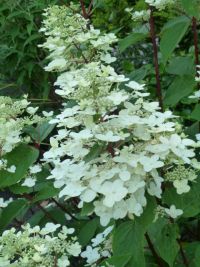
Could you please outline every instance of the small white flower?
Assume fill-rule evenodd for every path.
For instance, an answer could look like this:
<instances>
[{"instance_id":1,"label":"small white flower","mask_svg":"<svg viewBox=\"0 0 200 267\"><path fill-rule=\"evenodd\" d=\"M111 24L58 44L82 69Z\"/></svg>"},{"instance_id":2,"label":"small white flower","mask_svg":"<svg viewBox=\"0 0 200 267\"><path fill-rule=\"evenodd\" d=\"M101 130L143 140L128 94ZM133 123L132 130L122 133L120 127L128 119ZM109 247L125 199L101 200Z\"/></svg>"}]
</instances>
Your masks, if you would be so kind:
<instances>
[{"instance_id":1,"label":"small white flower","mask_svg":"<svg viewBox=\"0 0 200 267\"><path fill-rule=\"evenodd\" d=\"M112 131L108 131L107 133L103 134L96 134L95 137L100 140L108 142L116 142L120 140L121 138L119 136L115 135L114 134Z\"/></svg>"},{"instance_id":2,"label":"small white flower","mask_svg":"<svg viewBox=\"0 0 200 267\"><path fill-rule=\"evenodd\" d=\"M174 187L175 187L178 194L181 194L186 193L190 191L190 186L188 184L188 180L175 180L173 183Z\"/></svg>"},{"instance_id":3,"label":"small white flower","mask_svg":"<svg viewBox=\"0 0 200 267\"><path fill-rule=\"evenodd\" d=\"M61 256L63 257L59 258L57 263L58 267L65 267L70 266L70 263L67 256Z\"/></svg>"},{"instance_id":4,"label":"small white flower","mask_svg":"<svg viewBox=\"0 0 200 267\"><path fill-rule=\"evenodd\" d=\"M8 168L6 170L11 173L15 173L16 169L16 166L13 165Z\"/></svg>"},{"instance_id":5,"label":"small white flower","mask_svg":"<svg viewBox=\"0 0 200 267\"><path fill-rule=\"evenodd\" d=\"M67 256L62 256L62 257L58 259L57 263L58 267L65 267L70 266L70 263Z\"/></svg>"},{"instance_id":6,"label":"small white flower","mask_svg":"<svg viewBox=\"0 0 200 267\"><path fill-rule=\"evenodd\" d=\"M87 263L90 264L92 264L99 260L101 257L100 253L99 255L99 250L98 246L97 248L92 248L92 246L87 246L85 251L81 253L81 257L82 257L87 259Z\"/></svg>"},{"instance_id":7,"label":"small white flower","mask_svg":"<svg viewBox=\"0 0 200 267\"><path fill-rule=\"evenodd\" d=\"M143 91L145 86L145 84L140 84L134 81L131 81L127 84L125 84L126 86L134 90L139 91Z\"/></svg>"},{"instance_id":8,"label":"small white flower","mask_svg":"<svg viewBox=\"0 0 200 267\"><path fill-rule=\"evenodd\" d=\"M195 98L200 98L200 90L199 90L195 92L194 95L189 96L189 98L192 98L190 99Z\"/></svg>"},{"instance_id":9,"label":"small white flower","mask_svg":"<svg viewBox=\"0 0 200 267\"><path fill-rule=\"evenodd\" d=\"M174 219L183 214L183 211L180 209L176 209L175 205L171 205L169 209L167 208L165 208L165 212L172 218Z\"/></svg>"},{"instance_id":10,"label":"small white flower","mask_svg":"<svg viewBox=\"0 0 200 267\"><path fill-rule=\"evenodd\" d=\"M26 178L22 184L22 186L32 187L35 186L36 180L35 178L29 177L27 178Z\"/></svg>"},{"instance_id":11,"label":"small white flower","mask_svg":"<svg viewBox=\"0 0 200 267\"><path fill-rule=\"evenodd\" d=\"M116 61L116 58L115 57L111 57L111 55L109 54L104 54L101 56L101 60L108 64L112 63Z\"/></svg>"},{"instance_id":12,"label":"small white flower","mask_svg":"<svg viewBox=\"0 0 200 267\"><path fill-rule=\"evenodd\" d=\"M128 192L127 187L126 189L123 185L123 182L120 180L116 180L113 182L107 181L102 185L100 189L100 193L102 193L105 197L103 201L103 202L107 207L111 207L113 206L115 202L117 202L121 200L126 196Z\"/></svg>"},{"instance_id":13,"label":"small white flower","mask_svg":"<svg viewBox=\"0 0 200 267\"><path fill-rule=\"evenodd\" d=\"M31 166L29 169L31 174L33 174L41 172L42 169L40 165L38 163L37 165Z\"/></svg>"},{"instance_id":14,"label":"small white flower","mask_svg":"<svg viewBox=\"0 0 200 267\"><path fill-rule=\"evenodd\" d=\"M49 63L48 66L45 67L46 72L47 71L51 71L56 70L56 71L60 70L60 71L64 70L67 64L67 61L65 59L61 58L58 58L54 60Z\"/></svg>"},{"instance_id":15,"label":"small white flower","mask_svg":"<svg viewBox=\"0 0 200 267\"><path fill-rule=\"evenodd\" d=\"M44 228L41 229L40 234L43 235L47 235L47 234L55 232L61 225L60 224L48 223L47 223Z\"/></svg>"},{"instance_id":16,"label":"small white flower","mask_svg":"<svg viewBox=\"0 0 200 267\"><path fill-rule=\"evenodd\" d=\"M140 162L143 166L145 171L148 172L149 172L154 169L159 168L165 165L164 164L162 161L159 161L159 156L155 155L154 155L150 157L144 156L140 157L139 162L140 160Z\"/></svg>"},{"instance_id":17,"label":"small white flower","mask_svg":"<svg viewBox=\"0 0 200 267\"><path fill-rule=\"evenodd\" d=\"M30 115L34 115L37 111L39 108L40 107L34 107L36 108L32 107L28 107L27 110L27 111Z\"/></svg>"},{"instance_id":18,"label":"small white flower","mask_svg":"<svg viewBox=\"0 0 200 267\"><path fill-rule=\"evenodd\" d=\"M48 117L52 117L53 115L53 111L48 112L44 111L42 111L43 115L48 118Z\"/></svg>"}]
</instances>

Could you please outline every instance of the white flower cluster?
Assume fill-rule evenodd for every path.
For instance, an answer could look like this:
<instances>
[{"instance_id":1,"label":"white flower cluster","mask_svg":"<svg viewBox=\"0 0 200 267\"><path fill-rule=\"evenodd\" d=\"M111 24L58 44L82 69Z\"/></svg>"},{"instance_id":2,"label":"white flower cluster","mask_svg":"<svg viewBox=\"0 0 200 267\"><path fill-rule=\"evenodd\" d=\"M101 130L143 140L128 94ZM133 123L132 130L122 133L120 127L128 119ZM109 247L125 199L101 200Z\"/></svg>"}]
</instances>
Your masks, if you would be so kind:
<instances>
[{"instance_id":1,"label":"white flower cluster","mask_svg":"<svg viewBox=\"0 0 200 267\"><path fill-rule=\"evenodd\" d=\"M176 0L145 0L145 2L151 6L152 6L159 10L163 10L167 7L172 5L176 3Z\"/></svg>"},{"instance_id":2,"label":"white flower cluster","mask_svg":"<svg viewBox=\"0 0 200 267\"><path fill-rule=\"evenodd\" d=\"M11 151L16 145L25 140L21 135L22 133L22 129L26 126L31 125L37 122L41 119L31 111L35 108L29 107L29 103L26 98L26 97L21 100L14 101L9 97L0 97L0 157L7 153ZM7 161L0 159L0 169L7 166ZM15 172L14 171L15 166L8 166L12 168L7 170L11 172Z\"/></svg>"},{"instance_id":3,"label":"white flower cluster","mask_svg":"<svg viewBox=\"0 0 200 267\"><path fill-rule=\"evenodd\" d=\"M81 252L81 248L78 242L76 237L69 236L74 233L74 229L63 226L61 231L59 231L57 237L54 233L60 226L59 224L47 223L45 227L41 229L38 225L32 228L31 229L30 225L22 226L22 231L18 231L14 228L4 231L3 235L0 238L0 266L5 267L52 267L56 266L61 267L65 267L70 266L70 257L77 257Z\"/></svg>"},{"instance_id":4,"label":"white flower cluster","mask_svg":"<svg viewBox=\"0 0 200 267\"><path fill-rule=\"evenodd\" d=\"M57 123L58 134L50 139L51 147L44 155L44 160L54 166L48 179L55 179L54 186L61 189L59 197L71 198L76 197L80 198L79 208L86 203L93 203L95 213L100 217L101 225L107 225L112 218L116 220L128 215L140 217L146 204L146 190L150 195L161 198L162 190L161 185L165 180L164 169L172 171L179 165L191 164L191 160L195 155L194 150L195 142L178 133L179 126L173 121L174 115L169 111L161 112L157 102L150 102L144 98L149 95L145 90L145 85L127 79L124 75L120 75L109 65L112 60L112 50L110 46L116 39L114 34L102 34L91 26L79 15L74 13L70 8L54 6L46 10L46 17L43 30L48 37L46 42L43 46L49 49L51 61L48 66L48 70L54 70L62 72L55 83L58 88L55 92L70 101L64 103L61 113L54 118L50 123ZM178 184L169 179L176 188L181 187L178 193L182 192L183 180ZM185 176L185 181L188 185L189 178Z\"/></svg>"},{"instance_id":5,"label":"white flower cluster","mask_svg":"<svg viewBox=\"0 0 200 267\"><path fill-rule=\"evenodd\" d=\"M126 8L125 11L127 11L132 17L133 21L148 21L150 17L150 10L144 10L132 12L133 9L131 8Z\"/></svg>"},{"instance_id":6,"label":"white flower cluster","mask_svg":"<svg viewBox=\"0 0 200 267\"><path fill-rule=\"evenodd\" d=\"M104 230L104 232L97 234L97 236L91 240L92 244L87 246L85 251L82 252L81 255L82 258L86 258L87 263L85 266L93 267L97 267L97 266L101 267L105 267L105 264L104 266L100 264L101 261L107 258L110 258L112 253L112 245L110 233L112 232L113 228L113 226L110 226Z\"/></svg>"},{"instance_id":7,"label":"white flower cluster","mask_svg":"<svg viewBox=\"0 0 200 267\"><path fill-rule=\"evenodd\" d=\"M173 219L175 219L183 214L183 212L181 209L177 209L174 204L173 206L172 204L169 208L165 208L159 205L158 205L155 211L155 215L154 222L160 217L163 218L169 218L169 217Z\"/></svg>"}]
</instances>

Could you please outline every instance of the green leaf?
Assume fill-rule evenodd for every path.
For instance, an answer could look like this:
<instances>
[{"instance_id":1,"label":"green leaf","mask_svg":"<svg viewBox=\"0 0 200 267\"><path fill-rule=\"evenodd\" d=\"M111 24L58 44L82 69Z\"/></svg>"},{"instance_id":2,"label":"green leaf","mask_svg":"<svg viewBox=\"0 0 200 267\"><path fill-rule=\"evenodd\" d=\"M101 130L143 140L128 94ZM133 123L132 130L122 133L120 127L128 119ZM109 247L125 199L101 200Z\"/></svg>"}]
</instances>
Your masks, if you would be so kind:
<instances>
[{"instance_id":1,"label":"green leaf","mask_svg":"<svg viewBox=\"0 0 200 267\"><path fill-rule=\"evenodd\" d=\"M128 75L126 76L132 80L137 81L135 82L140 82L145 78L148 73L149 69L151 69L151 65L147 65L143 66L140 68L133 71Z\"/></svg>"},{"instance_id":2,"label":"green leaf","mask_svg":"<svg viewBox=\"0 0 200 267\"><path fill-rule=\"evenodd\" d=\"M11 186L9 186L9 190L13 193L15 194L19 194L20 196L20 194L29 193L33 191L33 188L27 187L28 186L23 186L20 184L15 184Z\"/></svg>"},{"instance_id":3,"label":"green leaf","mask_svg":"<svg viewBox=\"0 0 200 267\"><path fill-rule=\"evenodd\" d=\"M4 157L8 162L8 166L16 165L16 169L15 173L10 173L5 170L1 170L0 173L0 188L1 188L12 185L24 178L29 168L37 159L39 155L39 151L33 147L29 146L25 144L21 144L12 151L9 153Z\"/></svg>"},{"instance_id":4,"label":"green leaf","mask_svg":"<svg viewBox=\"0 0 200 267\"><path fill-rule=\"evenodd\" d=\"M168 106L174 106L183 98L187 96L192 93L194 88L196 84L193 76L185 75L183 76L177 76L167 90L164 100L164 104Z\"/></svg>"},{"instance_id":5,"label":"green leaf","mask_svg":"<svg viewBox=\"0 0 200 267\"><path fill-rule=\"evenodd\" d=\"M183 214L182 216L186 218L195 216L200 213L200 193L199 195L200 189L200 179L197 179L196 183L193 183L189 192L179 195L177 194L175 189L173 188L167 188L164 193L163 198L164 203L168 204L169 206L173 204L177 207L175 208L181 209L183 210Z\"/></svg>"},{"instance_id":6,"label":"green leaf","mask_svg":"<svg viewBox=\"0 0 200 267\"><path fill-rule=\"evenodd\" d=\"M32 201L34 202L32 203L37 202L43 200L45 200L51 198L55 196L59 193L59 189L55 188L52 184L52 186L48 185L49 186L46 186L39 191L35 196Z\"/></svg>"},{"instance_id":7,"label":"green leaf","mask_svg":"<svg viewBox=\"0 0 200 267\"><path fill-rule=\"evenodd\" d=\"M35 129L33 126L29 126L24 129L24 132L28 133L31 137L32 139L36 141L40 144L52 131L55 127L55 124L49 124L49 122L47 121L40 123Z\"/></svg>"},{"instance_id":8,"label":"green leaf","mask_svg":"<svg viewBox=\"0 0 200 267\"><path fill-rule=\"evenodd\" d=\"M99 224L99 219L97 218L93 218L95 219L91 220L84 225L80 231L79 236L78 234L78 239L82 247L86 246L88 244L95 234L98 226Z\"/></svg>"},{"instance_id":9,"label":"green leaf","mask_svg":"<svg viewBox=\"0 0 200 267\"><path fill-rule=\"evenodd\" d=\"M95 144L90 150L90 151L84 158L84 160L86 163L98 157L104 149L104 146L97 144Z\"/></svg>"},{"instance_id":10,"label":"green leaf","mask_svg":"<svg viewBox=\"0 0 200 267\"><path fill-rule=\"evenodd\" d=\"M194 260L194 265L195 267L199 267L200 265L200 245L199 243L196 247L195 255Z\"/></svg>"},{"instance_id":11,"label":"green leaf","mask_svg":"<svg viewBox=\"0 0 200 267\"><path fill-rule=\"evenodd\" d=\"M194 59L190 56L186 56L184 57L176 57L172 59L169 63L170 64L166 67L166 71L171 74L180 75L194 75L195 71Z\"/></svg>"},{"instance_id":12,"label":"green leaf","mask_svg":"<svg viewBox=\"0 0 200 267\"><path fill-rule=\"evenodd\" d=\"M148 36L147 33L132 33L126 37L125 38L120 40L119 43L119 49L121 53L123 52L129 47L144 39Z\"/></svg>"},{"instance_id":13,"label":"green leaf","mask_svg":"<svg viewBox=\"0 0 200 267\"><path fill-rule=\"evenodd\" d=\"M177 240L179 233L177 225L171 223L166 219L160 218L162 219L158 219L155 223L151 225L151 229L149 231L150 238L156 250L161 258L168 263L170 267L174 267L174 262L178 253L179 249L179 246Z\"/></svg>"},{"instance_id":14,"label":"green leaf","mask_svg":"<svg viewBox=\"0 0 200 267\"><path fill-rule=\"evenodd\" d=\"M36 130L38 134L38 141L41 143L52 131L55 127L55 124L49 124L49 122L47 121L45 122L44 122L40 124L36 127Z\"/></svg>"},{"instance_id":15,"label":"green leaf","mask_svg":"<svg viewBox=\"0 0 200 267\"><path fill-rule=\"evenodd\" d=\"M94 207L93 203L89 202L91 203L84 203L82 208L80 216L81 215L83 217L88 215L92 213L94 209Z\"/></svg>"},{"instance_id":16,"label":"green leaf","mask_svg":"<svg viewBox=\"0 0 200 267\"><path fill-rule=\"evenodd\" d=\"M130 267L140 266L141 267L145 267L144 246L145 241L144 239L144 235L147 230L149 226L152 222L154 218L154 211L156 206L155 199L151 197L149 197L147 202L148 204L144 211L144 212L141 217L132 221L125 222L119 225L119 227L115 230L113 238L113 256L122 256L126 254L132 255L130 261L128 265Z\"/></svg>"},{"instance_id":17,"label":"green leaf","mask_svg":"<svg viewBox=\"0 0 200 267\"><path fill-rule=\"evenodd\" d=\"M200 121L200 104L197 104L192 112L190 116L190 119L194 119L195 120Z\"/></svg>"},{"instance_id":18,"label":"green leaf","mask_svg":"<svg viewBox=\"0 0 200 267\"><path fill-rule=\"evenodd\" d=\"M131 258L129 263L129 267L140 266L140 267L144 267L145 266L145 262L143 249L144 245L144 234L137 223L133 221L128 221L130 222L125 222L121 224L120 225L116 230L114 233L113 240L113 255L116 256L124 256L122 255L127 254L131 255Z\"/></svg>"},{"instance_id":19,"label":"green leaf","mask_svg":"<svg viewBox=\"0 0 200 267\"><path fill-rule=\"evenodd\" d=\"M189 0L181 0L181 3L184 9L187 13L188 15L193 16L197 18L199 18L200 7L199 4L198 0L193 0L187 1Z\"/></svg>"},{"instance_id":20,"label":"green leaf","mask_svg":"<svg viewBox=\"0 0 200 267\"><path fill-rule=\"evenodd\" d=\"M40 38L40 34L36 33L34 34L32 34L25 42L23 47L25 48L25 46L29 44L29 45L33 42L31 41L38 40Z\"/></svg>"},{"instance_id":21,"label":"green leaf","mask_svg":"<svg viewBox=\"0 0 200 267\"><path fill-rule=\"evenodd\" d=\"M18 215L28 207L28 201L24 199L17 199L19 200L15 200L9 204L8 205L6 208L4 208L1 214L0 219L0 231L2 232Z\"/></svg>"},{"instance_id":22,"label":"green leaf","mask_svg":"<svg viewBox=\"0 0 200 267\"><path fill-rule=\"evenodd\" d=\"M40 223L41 219L45 217L45 215L43 211L41 210L39 210L31 216L32 217L28 219L27 222L28 223L33 227L33 226L41 224Z\"/></svg>"},{"instance_id":23,"label":"green leaf","mask_svg":"<svg viewBox=\"0 0 200 267\"><path fill-rule=\"evenodd\" d=\"M190 24L190 19L189 19L185 16L180 16L182 17L178 17L171 20L166 24L165 24L163 28L162 33L160 44L160 48L162 56L163 62L166 63L169 58L174 50L182 39L186 32Z\"/></svg>"},{"instance_id":24,"label":"green leaf","mask_svg":"<svg viewBox=\"0 0 200 267\"><path fill-rule=\"evenodd\" d=\"M114 256L107 260L106 259L106 263L110 264L111 266L118 267L125 267L127 263L128 263L131 258L131 255L129 254L123 254L125 255L118 256Z\"/></svg>"}]
</instances>

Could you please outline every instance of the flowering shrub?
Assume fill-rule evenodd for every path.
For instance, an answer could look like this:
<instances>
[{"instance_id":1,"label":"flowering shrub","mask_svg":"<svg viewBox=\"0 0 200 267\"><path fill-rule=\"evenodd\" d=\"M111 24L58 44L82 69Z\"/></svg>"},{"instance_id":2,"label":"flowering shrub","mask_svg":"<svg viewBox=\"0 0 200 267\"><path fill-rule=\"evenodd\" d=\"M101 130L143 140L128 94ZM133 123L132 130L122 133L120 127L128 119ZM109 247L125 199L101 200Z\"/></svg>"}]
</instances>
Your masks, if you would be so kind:
<instances>
[{"instance_id":1,"label":"flowering shrub","mask_svg":"<svg viewBox=\"0 0 200 267\"><path fill-rule=\"evenodd\" d=\"M32 228L28 225L22 227L22 231L17 231L13 228L4 232L0 239L0 255L1 253L0 262L1 266L15 266L17 267L36 266L40 267L51 266L65 267L70 266L69 256L73 256L76 257L80 254L81 248L75 237L69 237L75 230L72 228L63 227L59 232L57 236L54 236L54 232L61 226L58 224L47 223L41 230L38 225Z\"/></svg>"},{"instance_id":2,"label":"flowering shrub","mask_svg":"<svg viewBox=\"0 0 200 267\"><path fill-rule=\"evenodd\" d=\"M1 113L0 122L0 155L2 156L6 153L10 152L17 145L21 142L27 141L24 139L22 135L22 131L25 126L28 126L38 122L40 120L39 116L35 115L37 108L29 107L30 102L29 104L25 96L23 100L14 101L9 97L0 97L0 115Z\"/></svg>"},{"instance_id":3,"label":"flowering shrub","mask_svg":"<svg viewBox=\"0 0 200 267\"><path fill-rule=\"evenodd\" d=\"M79 208L88 203L93 203L95 212L100 218L102 225L107 225L111 219L121 219L127 216L140 216L147 202L146 191L151 195L161 199L162 191L161 184L170 181L176 189L178 194L188 192L190 188L187 182L194 181L197 177L194 163L194 154L195 141L188 139L182 132L181 126L174 122L175 116L169 111L161 112L157 102L150 102L146 98L149 94L145 89L145 85L130 80L123 75L117 74L110 64L116 60L112 53L111 44L117 40L114 34L102 34L91 26L87 26L89 22L68 8L53 6L46 10L43 30L48 37L43 46L50 50L50 62L45 70L62 72L55 84L58 88L55 92L65 99L72 99L71 107L65 103L64 108L50 123L57 123L58 134L51 138L51 149L44 154L44 159L54 166L48 179L55 179L54 186L61 189L58 197L80 197Z\"/></svg>"},{"instance_id":4,"label":"flowering shrub","mask_svg":"<svg viewBox=\"0 0 200 267\"><path fill-rule=\"evenodd\" d=\"M106 33L93 27L92 22L93 7L100 8L98 1L91 2L87 8L82 0L79 4L53 5L45 9L43 25L40 31L47 38L39 47L48 53L46 71L56 76L54 101L45 108L31 107L27 97L16 100L6 97L0 97L0 227L0 266L27 267L31 266L74 267L109 267L186 266L199 267L199 236L198 232L200 208L199 153L200 139L198 130L192 126L187 128L181 123L190 124L185 117L180 118L181 111L178 105L172 112L168 107L174 107L181 99L181 104L196 106L190 117L198 119L199 91L193 91L199 80L197 33L197 16L194 9L189 8L185 0L177 1L165 0L137 1L134 7L126 8L134 27L131 35L119 40L115 33ZM119 64L119 57L132 43L150 36L151 44L143 44L139 52L144 66L130 73L124 73ZM189 28L191 15L194 37L194 48L190 48L190 54L195 50L196 69L182 62L191 62L191 58L173 57L176 48L181 54L182 50L176 46ZM155 22L155 15L166 21L167 11L171 20L165 24L158 39L156 32L161 26ZM145 63L149 60L142 51L145 46L153 50L154 66ZM179 17L173 17L177 10L187 14ZM163 84L169 85L170 79L174 79L167 90L163 90ZM151 92L156 91L158 102L154 99L155 95ZM184 87L180 94L178 87ZM198 0L192 0L196 5ZM165 69L168 74L164 76Z\"/></svg>"}]
</instances>

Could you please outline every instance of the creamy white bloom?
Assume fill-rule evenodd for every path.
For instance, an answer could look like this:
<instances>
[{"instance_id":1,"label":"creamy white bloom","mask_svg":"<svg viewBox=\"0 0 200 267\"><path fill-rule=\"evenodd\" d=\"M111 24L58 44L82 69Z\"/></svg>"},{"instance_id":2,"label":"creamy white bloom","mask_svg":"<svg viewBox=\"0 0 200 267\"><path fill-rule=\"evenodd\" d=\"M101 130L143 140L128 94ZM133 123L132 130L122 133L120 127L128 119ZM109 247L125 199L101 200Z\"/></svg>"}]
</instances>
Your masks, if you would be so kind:
<instances>
[{"instance_id":1,"label":"creamy white bloom","mask_svg":"<svg viewBox=\"0 0 200 267\"><path fill-rule=\"evenodd\" d=\"M166 214L170 216L171 218L176 219L177 217L182 215L183 213L184 212L180 209L176 209L175 205L171 205L169 209L167 208L165 208L165 210Z\"/></svg>"},{"instance_id":2,"label":"creamy white bloom","mask_svg":"<svg viewBox=\"0 0 200 267\"><path fill-rule=\"evenodd\" d=\"M35 186L36 180L36 179L31 177L27 177L22 184L22 186L32 187Z\"/></svg>"}]
</instances>

